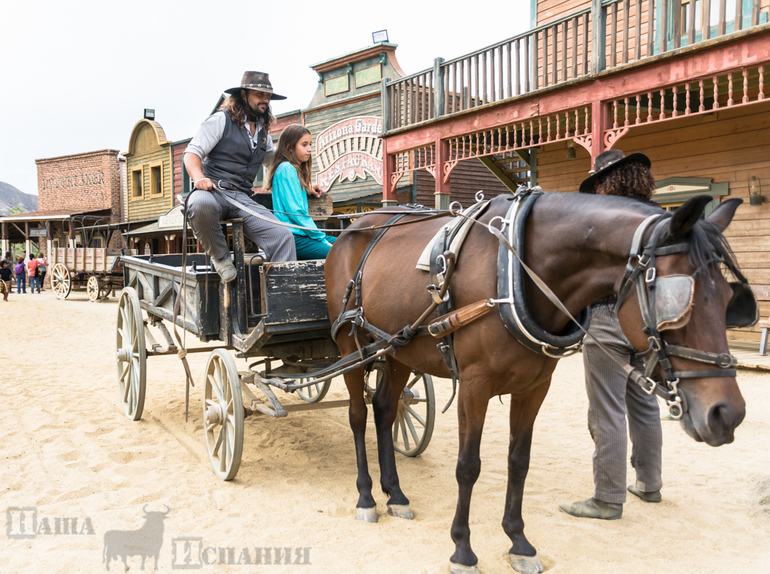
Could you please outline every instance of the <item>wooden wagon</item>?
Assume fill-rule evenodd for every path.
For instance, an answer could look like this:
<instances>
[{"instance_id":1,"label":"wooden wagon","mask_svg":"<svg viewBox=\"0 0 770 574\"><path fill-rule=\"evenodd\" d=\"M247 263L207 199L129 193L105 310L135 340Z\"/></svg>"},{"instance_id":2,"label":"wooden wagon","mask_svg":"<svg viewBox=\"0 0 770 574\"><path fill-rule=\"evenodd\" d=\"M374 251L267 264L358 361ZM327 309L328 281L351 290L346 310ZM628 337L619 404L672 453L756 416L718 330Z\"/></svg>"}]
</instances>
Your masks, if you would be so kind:
<instances>
[{"instance_id":1,"label":"wooden wagon","mask_svg":"<svg viewBox=\"0 0 770 574\"><path fill-rule=\"evenodd\" d=\"M95 301L109 296L114 290L122 287L123 272L120 259L123 254L136 254L136 250L104 248L56 248L52 250L49 259L51 278L51 286L58 299L64 299L68 297L74 287L86 288L90 300Z\"/></svg>"},{"instance_id":2,"label":"wooden wagon","mask_svg":"<svg viewBox=\"0 0 770 574\"><path fill-rule=\"evenodd\" d=\"M245 417L255 415L282 417L293 411L348 406L349 400L320 402L326 395L332 380L346 369L334 370L339 352L331 337L322 260L268 264L258 255L245 253L242 220L235 220L232 224L237 280L223 285L204 254L187 255L184 268L181 255L129 256L122 257L125 287L120 296L117 324L117 357L119 397L126 417L140 420L146 395L146 357L178 353L179 348L166 324L174 325L195 335L203 342L219 342L219 348L187 348L184 353L209 352L203 387L203 416L208 453L214 474L227 481L235 476L241 462ZM431 439L435 416L435 401L431 376L415 372L402 394L394 430L395 449L408 456L420 455ZM370 401L376 389L383 369L381 362L373 361L365 365L368 373L366 392ZM274 389L298 395L303 401L283 405ZM230 349L246 362L240 370Z\"/></svg>"}]
</instances>

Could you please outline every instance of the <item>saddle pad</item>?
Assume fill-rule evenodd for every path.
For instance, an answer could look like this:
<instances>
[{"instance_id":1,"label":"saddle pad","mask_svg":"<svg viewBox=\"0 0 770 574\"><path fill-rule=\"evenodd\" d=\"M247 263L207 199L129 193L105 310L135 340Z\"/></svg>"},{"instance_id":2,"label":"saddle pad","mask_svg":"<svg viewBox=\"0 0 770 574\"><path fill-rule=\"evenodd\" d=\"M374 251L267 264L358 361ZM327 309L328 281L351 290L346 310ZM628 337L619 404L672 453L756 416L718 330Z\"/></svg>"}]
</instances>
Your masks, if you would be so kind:
<instances>
[{"instance_id":1,"label":"saddle pad","mask_svg":"<svg viewBox=\"0 0 770 574\"><path fill-rule=\"evenodd\" d=\"M429 240L420 257L416 266L416 269L430 272L430 259L433 246L439 239L445 230L448 236L453 236L450 246L449 251L457 255L465 239L472 226L467 224L469 222L468 218L475 219L481 215L490 202L490 200L484 200L469 207L461 212L465 217L461 217L457 216L451 221L438 230L436 234Z\"/></svg>"}]
</instances>

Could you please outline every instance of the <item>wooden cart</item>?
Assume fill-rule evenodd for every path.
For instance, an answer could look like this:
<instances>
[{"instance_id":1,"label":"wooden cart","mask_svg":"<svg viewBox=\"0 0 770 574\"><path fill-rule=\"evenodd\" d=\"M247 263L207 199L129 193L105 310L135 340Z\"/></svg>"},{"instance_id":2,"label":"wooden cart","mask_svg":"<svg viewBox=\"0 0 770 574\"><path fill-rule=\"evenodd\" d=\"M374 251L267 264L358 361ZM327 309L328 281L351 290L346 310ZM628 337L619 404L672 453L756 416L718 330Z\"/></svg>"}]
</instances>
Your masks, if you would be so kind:
<instances>
[{"instance_id":1,"label":"wooden cart","mask_svg":"<svg viewBox=\"0 0 770 574\"><path fill-rule=\"evenodd\" d=\"M52 250L49 259L51 278L51 286L58 299L66 299L74 287L85 288L91 301L95 301L109 296L114 290L122 288L123 271L120 262L121 256L125 254L136 255L136 250L104 248L57 248Z\"/></svg>"},{"instance_id":2,"label":"wooden cart","mask_svg":"<svg viewBox=\"0 0 770 574\"><path fill-rule=\"evenodd\" d=\"M337 362L339 353L330 335L322 260L266 264L258 255L243 254L242 220L236 220L233 225L237 279L224 286L203 254L188 255L184 269L181 255L123 256L125 286L120 297L117 322L117 359L119 396L125 415L132 420L141 419L146 391L146 358L179 351L166 324L177 326L197 336L203 342L218 342L218 348L186 349L187 353L204 351L209 353L203 384L203 416L207 449L214 474L227 481L238 472L242 454L244 417L261 414L282 418L292 411L348 406L348 399L318 403L325 397L334 376L340 375L344 368L322 380L316 375ZM422 453L431 438L435 416L435 401L431 376L415 372L403 393L393 431L396 450L410 457ZM383 363L368 363L367 396L371 400L382 373ZM305 402L282 405L274 389L297 394ZM239 370L231 349L247 363ZM182 291L184 295L175 314L176 295Z\"/></svg>"}]
</instances>

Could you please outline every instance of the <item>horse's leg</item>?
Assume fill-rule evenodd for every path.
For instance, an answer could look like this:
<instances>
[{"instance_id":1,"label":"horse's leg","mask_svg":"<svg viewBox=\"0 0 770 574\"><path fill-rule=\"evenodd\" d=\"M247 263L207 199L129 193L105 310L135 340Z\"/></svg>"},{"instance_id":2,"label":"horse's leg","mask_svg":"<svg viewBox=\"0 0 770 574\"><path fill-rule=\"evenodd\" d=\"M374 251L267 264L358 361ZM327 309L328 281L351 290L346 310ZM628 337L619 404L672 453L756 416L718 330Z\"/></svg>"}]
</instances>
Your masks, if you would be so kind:
<instances>
[{"instance_id":1,"label":"horse's leg","mask_svg":"<svg viewBox=\"0 0 770 574\"><path fill-rule=\"evenodd\" d=\"M380 469L380 480L382 489L389 497L387 504L389 514L401 518L412 519L414 515L409 505L409 501L401 490L397 473L392 429L398 410L400 397L411 372L410 368L387 357L382 379L379 384L372 402L377 435L378 453Z\"/></svg>"},{"instance_id":2,"label":"horse's leg","mask_svg":"<svg viewBox=\"0 0 770 574\"><path fill-rule=\"evenodd\" d=\"M456 478L458 485L458 499L455 516L451 528L451 537L455 544L455 551L450 560L450 570L452 574L459 573L479 572L475 565L479 561L471 548L470 539L469 514L472 491L480 472L480 444L489 398L469 391L467 386L461 381L459 385L460 392L458 402L459 442L459 451L456 469Z\"/></svg>"},{"instance_id":3,"label":"horse's leg","mask_svg":"<svg viewBox=\"0 0 770 574\"><path fill-rule=\"evenodd\" d=\"M508 462L508 481L504 516L502 524L505 531L513 543L509 553L511 565L514 570L523 574L536 574L544 571L534 548L524 534L524 523L522 517L522 503L525 481L529 467L533 427L535 419L550 386L550 381L535 387L527 397L512 399L510 410L510 436Z\"/></svg>"},{"instance_id":4,"label":"horse's leg","mask_svg":"<svg viewBox=\"0 0 770 574\"><path fill-rule=\"evenodd\" d=\"M349 421L354 437L358 474L356 483L359 494L359 499L356 506L356 519L368 522L377 522L376 504L372 494L372 481L368 468L365 440L365 433L367 417L367 409L363 394L364 382L363 369L357 369L345 374L344 377L350 398L349 415Z\"/></svg>"}]
</instances>

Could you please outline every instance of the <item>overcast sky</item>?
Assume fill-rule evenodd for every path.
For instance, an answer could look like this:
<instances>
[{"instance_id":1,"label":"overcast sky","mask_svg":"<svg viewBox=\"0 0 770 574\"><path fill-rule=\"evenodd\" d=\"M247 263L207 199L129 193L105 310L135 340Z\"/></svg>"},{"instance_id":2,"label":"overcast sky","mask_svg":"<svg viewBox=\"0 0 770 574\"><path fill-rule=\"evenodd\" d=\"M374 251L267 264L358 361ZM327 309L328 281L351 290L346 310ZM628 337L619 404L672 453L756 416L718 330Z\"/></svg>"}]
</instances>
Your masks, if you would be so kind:
<instances>
[{"instance_id":1,"label":"overcast sky","mask_svg":"<svg viewBox=\"0 0 770 574\"><path fill-rule=\"evenodd\" d=\"M262 1L224 0L204 2L199 0L0 0L0 180L28 193L37 194L37 172L35 160L104 149L127 150L131 132L146 108L153 108L170 142L191 137L225 89L238 85L244 70L268 71L275 90L289 99L272 104L276 114L308 107L319 78L308 66L372 45L371 32L387 28L390 42L398 45L396 56L406 75L432 67L435 57L455 58L526 31L530 28L529 0L488 0L483 3L438 3L416 0Z\"/></svg>"}]
</instances>

